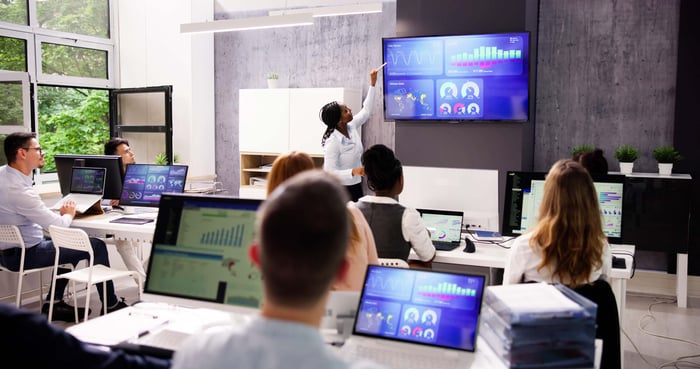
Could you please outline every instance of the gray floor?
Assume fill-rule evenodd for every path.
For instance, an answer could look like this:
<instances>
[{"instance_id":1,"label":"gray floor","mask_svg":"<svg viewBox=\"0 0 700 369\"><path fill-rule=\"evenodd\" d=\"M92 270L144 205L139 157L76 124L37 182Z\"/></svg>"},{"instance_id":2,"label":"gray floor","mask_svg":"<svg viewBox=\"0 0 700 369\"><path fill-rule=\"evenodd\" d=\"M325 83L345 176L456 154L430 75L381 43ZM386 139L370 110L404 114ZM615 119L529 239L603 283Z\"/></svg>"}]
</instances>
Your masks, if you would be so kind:
<instances>
[{"instance_id":1,"label":"gray floor","mask_svg":"<svg viewBox=\"0 0 700 369\"><path fill-rule=\"evenodd\" d=\"M671 365L661 366L687 356L700 355L700 311L699 304L690 302L690 308L684 309L677 308L674 298L643 295L628 293L627 298L627 306L622 324L625 335L621 339L625 352L624 357L624 369L659 368L663 367L694 368L700 368L700 357L686 359L685 363L681 363L676 366ZM137 288L135 284L125 280L117 285L118 296L124 296L129 304L138 300ZM94 291L91 298L91 307L93 311L91 318L96 317L100 309L100 300ZM58 326L67 327L72 323L55 322ZM39 305L28 306L34 308Z\"/></svg>"},{"instance_id":2,"label":"gray floor","mask_svg":"<svg viewBox=\"0 0 700 369\"><path fill-rule=\"evenodd\" d=\"M697 304L689 303L690 308L684 309L676 307L674 298L627 294L627 306L622 324L625 336L621 337L624 350L624 367L631 369L645 368L676 367L668 363L680 360L686 360L676 366L682 368L700 368L700 309ZM698 356L693 358L682 359L686 356Z\"/></svg>"}]
</instances>

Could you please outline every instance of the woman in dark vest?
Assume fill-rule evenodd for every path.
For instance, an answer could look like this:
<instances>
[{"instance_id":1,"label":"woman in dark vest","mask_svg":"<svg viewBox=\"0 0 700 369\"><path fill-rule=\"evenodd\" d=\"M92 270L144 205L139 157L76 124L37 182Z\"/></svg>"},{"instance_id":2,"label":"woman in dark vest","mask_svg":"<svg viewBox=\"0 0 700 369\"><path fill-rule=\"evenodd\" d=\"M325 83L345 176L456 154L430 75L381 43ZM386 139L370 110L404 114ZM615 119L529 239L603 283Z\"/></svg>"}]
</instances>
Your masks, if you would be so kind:
<instances>
[{"instance_id":1,"label":"woman in dark vest","mask_svg":"<svg viewBox=\"0 0 700 369\"><path fill-rule=\"evenodd\" d=\"M428 231L416 209L406 207L398 203L397 199L403 188L403 175L401 162L396 158L393 151L384 145L379 144L373 146L363 153L361 160L364 167L369 189L375 192L374 196L368 195L359 199L357 206L362 212L371 227L377 248L379 258L399 258L407 261L411 247L421 261L428 262L434 258L436 250L431 241Z\"/></svg>"}]
</instances>

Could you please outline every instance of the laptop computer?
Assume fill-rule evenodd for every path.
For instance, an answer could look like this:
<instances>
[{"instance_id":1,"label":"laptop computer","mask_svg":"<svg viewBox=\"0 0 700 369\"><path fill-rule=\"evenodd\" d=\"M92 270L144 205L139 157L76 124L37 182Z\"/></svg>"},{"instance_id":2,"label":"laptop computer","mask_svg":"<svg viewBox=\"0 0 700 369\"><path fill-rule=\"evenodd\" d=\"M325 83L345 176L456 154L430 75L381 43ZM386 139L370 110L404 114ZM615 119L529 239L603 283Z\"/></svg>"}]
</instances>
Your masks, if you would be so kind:
<instances>
[{"instance_id":1,"label":"laptop computer","mask_svg":"<svg viewBox=\"0 0 700 369\"><path fill-rule=\"evenodd\" d=\"M417 209L420 214L423 221L430 233L432 242L437 250L449 251L460 246L463 217L463 211L436 210L432 209Z\"/></svg>"},{"instance_id":2,"label":"laptop computer","mask_svg":"<svg viewBox=\"0 0 700 369\"><path fill-rule=\"evenodd\" d=\"M100 202L103 196L105 186L106 172L106 168L80 167L72 167L71 173L70 192L50 208L58 211L68 199L76 202L76 211L79 213L84 213L96 204Z\"/></svg>"},{"instance_id":3,"label":"laptop computer","mask_svg":"<svg viewBox=\"0 0 700 369\"><path fill-rule=\"evenodd\" d=\"M254 238L256 215L262 200L197 194L173 193L163 193L160 198L158 214L142 301L153 303L166 303L195 310L226 312L225 316L245 321L245 317L257 313L262 300L262 282L259 270L248 259L248 249ZM173 352L190 335L213 325L231 323L216 319L199 324L169 324L129 341L147 352L155 348ZM202 323L200 318L190 319ZM207 313L194 315L211 316Z\"/></svg>"},{"instance_id":4,"label":"laptop computer","mask_svg":"<svg viewBox=\"0 0 700 369\"><path fill-rule=\"evenodd\" d=\"M474 359L475 346L486 276L420 269L398 268L369 264L356 313L352 334L340 349L341 356L354 359L369 359L389 367L436 367L443 368L456 367L467 368Z\"/></svg>"},{"instance_id":5,"label":"laptop computer","mask_svg":"<svg viewBox=\"0 0 700 369\"><path fill-rule=\"evenodd\" d=\"M254 238L256 215L262 200L198 194L163 193L160 198L159 207L147 272L147 277L140 303L75 326L89 325L84 329L74 329L71 333L86 342L115 347L126 351L168 358L191 335L216 326L247 324L252 315L258 314L262 298L262 279L259 271L248 259L248 249ZM109 337L95 336L94 332L110 332ZM122 327L118 331L110 328L116 326Z\"/></svg>"}]
</instances>

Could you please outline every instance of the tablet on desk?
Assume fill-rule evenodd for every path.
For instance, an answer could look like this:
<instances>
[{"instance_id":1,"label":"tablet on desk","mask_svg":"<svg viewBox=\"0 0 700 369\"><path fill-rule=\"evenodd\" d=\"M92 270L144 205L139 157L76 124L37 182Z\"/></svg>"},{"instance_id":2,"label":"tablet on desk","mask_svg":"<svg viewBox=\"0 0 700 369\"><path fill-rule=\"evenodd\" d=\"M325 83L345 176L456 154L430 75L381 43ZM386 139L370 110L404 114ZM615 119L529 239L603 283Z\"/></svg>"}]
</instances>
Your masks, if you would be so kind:
<instances>
[{"instance_id":1,"label":"tablet on desk","mask_svg":"<svg viewBox=\"0 0 700 369\"><path fill-rule=\"evenodd\" d=\"M124 217L114 219L110 220L110 223L134 224L137 225L146 224L154 221L154 219L148 218L144 218Z\"/></svg>"}]
</instances>

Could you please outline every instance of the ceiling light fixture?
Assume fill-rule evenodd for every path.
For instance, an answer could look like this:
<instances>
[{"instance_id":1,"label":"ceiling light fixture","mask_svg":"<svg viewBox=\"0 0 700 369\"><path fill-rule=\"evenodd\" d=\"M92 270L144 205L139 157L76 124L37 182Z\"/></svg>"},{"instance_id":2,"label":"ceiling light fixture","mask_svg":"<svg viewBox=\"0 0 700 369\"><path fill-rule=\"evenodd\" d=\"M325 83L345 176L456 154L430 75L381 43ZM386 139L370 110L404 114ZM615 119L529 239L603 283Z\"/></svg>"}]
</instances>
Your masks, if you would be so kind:
<instances>
[{"instance_id":1,"label":"ceiling light fixture","mask_svg":"<svg viewBox=\"0 0 700 369\"><path fill-rule=\"evenodd\" d=\"M311 13L309 11L300 13L273 16L233 19L194 23L180 24L180 33L186 34L224 32L274 28L291 27L295 26L312 25L313 21Z\"/></svg>"},{"instance_id":2,"label":"ceiling light fixture","mask_svg":"<svg viewBox=\"0 0 700 369\"><path fill-rule=\"evenodd\" d=\"M296 14L305 13L311 13L315 17L347 15L361 14L380 13L382 12L382 3L371 3L367 4L346 5L310 8L288 9L283 10L269 11L269 16L275 16Z\"/></svg>"}]
</instances>

